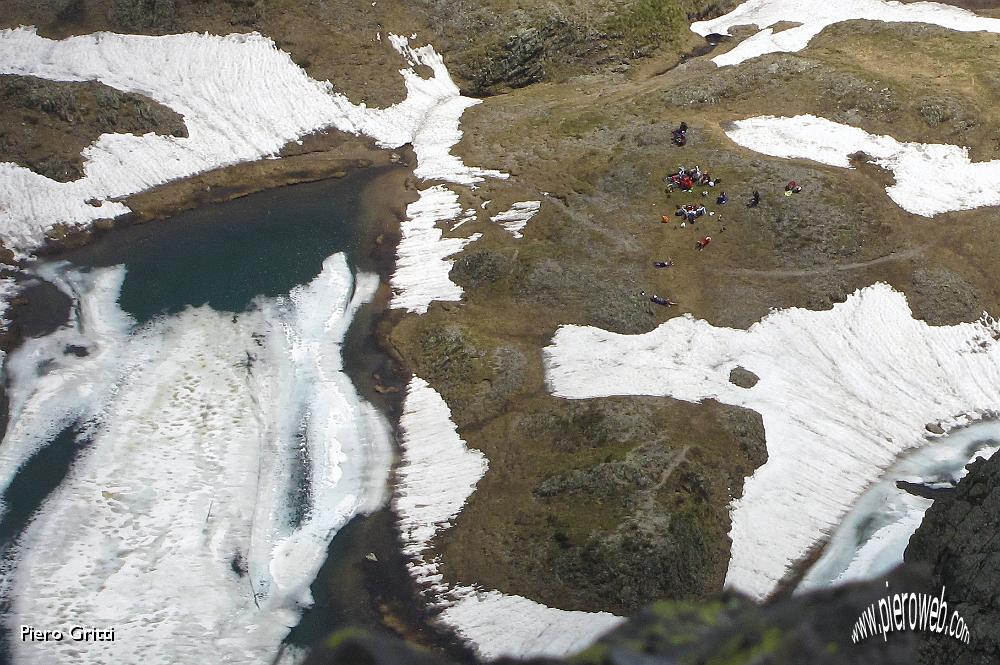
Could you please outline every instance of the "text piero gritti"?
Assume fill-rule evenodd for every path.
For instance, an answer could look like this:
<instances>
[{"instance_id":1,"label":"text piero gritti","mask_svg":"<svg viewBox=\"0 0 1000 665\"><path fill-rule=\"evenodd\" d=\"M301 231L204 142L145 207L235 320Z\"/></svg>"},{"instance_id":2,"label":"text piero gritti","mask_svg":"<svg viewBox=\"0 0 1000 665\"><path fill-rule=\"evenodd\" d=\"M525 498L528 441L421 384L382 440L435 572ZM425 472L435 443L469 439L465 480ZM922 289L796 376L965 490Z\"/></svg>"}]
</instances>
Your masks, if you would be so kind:
<instances>
[{"instance_id":1,"label":"text piero gritti","mask_svg":"<svg viewBox=\"0 0 1000 665\"><path fill-rule=\"evenodd\" d=\"M79 642L115 642L115 628L101 628L90 626L72 626L65 630L55 629L40 629L30 625L20 625L20 638L22 642L60 642L65 640Z\"/></svg>"}]
</instances>

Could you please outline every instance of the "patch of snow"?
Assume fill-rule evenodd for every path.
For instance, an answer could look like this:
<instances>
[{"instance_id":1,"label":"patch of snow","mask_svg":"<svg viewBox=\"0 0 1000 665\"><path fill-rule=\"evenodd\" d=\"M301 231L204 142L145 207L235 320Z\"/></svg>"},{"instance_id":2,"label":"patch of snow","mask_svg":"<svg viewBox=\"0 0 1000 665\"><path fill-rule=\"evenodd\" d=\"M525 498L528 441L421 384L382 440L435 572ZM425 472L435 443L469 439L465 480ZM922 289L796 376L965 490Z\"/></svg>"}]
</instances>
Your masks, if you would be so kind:
<instances>
[{"instance_id":1,"label":"patch of snow","mask_svg":"<svg viewBox=\"0 0 1000 665\"><path fill-rule=\"evenodd\" d=\"M1000 33L1000 19L981 17L967 10L935 2L900 3L888 0L748 0L726 15L711 20L692 23L691 30L700 35L721 34L728 35L732 28L743 25L755 25L760 31L743 41L731 50L712 59L718 66L734 65L767 53L801 51L816 36L826 28L840 22L859 19L888 22L908 22L930 24L961 32L984 32ZM775 33L771 26L784 21L802 24Z\"/></svg>"},{"instance_id":2,"label":"patch of snow","mask_svg":"<svg viewBox=\"0 0 1000 665\"><path fill-rule=\"evenodd\" d=\"M448 586L439 571L440 557L430 558L430 544L435 535L449 527L487 470L488 464L484 454L468 448L458 433L449 408L440 395L421 378L413 377L408 387L401 420L403 459L397 474L398 483L394 502L404 543L404 552L410 559L409 570L431 604L442 610L438 619L468 641L482 658L513 657L562 656L583 648L603 633L618 625L623 619L607 613L589 613L551 608L525 598L464 585Z\"/></svg>"},{"instance_id":3,"label":"patch of snow","mask_svg":"<svg viewBox=\"0 0 1000 665\"><path fill-rule=\"evenodd\" d=\"M396 50L407 59L411 67L402 71L408 93L406 100L388 109L369 111L372 119L362 131L377 138L390 148L412 142L417 158L416 175L425 180L438 180L471 186L483 181L487 177L505 179L510 176L500 171L466 166L459 157L451 154L451 150L461 139L460 119L466 109L482 102L462 95L450 76L441 56L430 45L412 49L405 37L390 35L390 41ZM429 67L433 73L433 78L423 79L412 69L419 65ZM387 142L379 137L392 135L396 126L403 134Z\"/></svg>"},{"instance_id":4,"label":"patch of snow","mask_svg":"<svg viewBox=\"0 0 1000 665\"><path fill-rule=\"evenodd\" d=\"M433 47L410 48L406 39L392 34L389 40L411 66L400 71L408 94L404 101L382 110L353 104L326 82L314 81L269 39L258 34L217 36L201 34L150 36L99 33L54 41L38 36L33 28L0 29L0 73L34 76L59 81L98 81L119 90L143 94L183 115L189 136L185 138L158 135L104 134L84 151L84 178L61 184L12 163L0 163L0 228L10 247L27 252L39 245L53 220L76 226L129 212L120 199L166 182L240 162L276 156L282 146L312 132L330 128L373 137L380 146L394 148L412 142L418 159L417 176L472 186L486 177L507 177L500 172L467 166L449 151L460 138L459 120L465 109L479 102L461 95ZM425 80L414 72L415 65L429 66L433 75Z\"/></svg>"},{"instance_id":5,"label":"patch of snow","mask_svg":"<svg viewBox=\"0 0 1000 665\"><path fill-rule=\"evenodd\" d=\"M471 209L467 209L462 213L462 217L451 227L450 231L455 231L463 225L471 221L475 221L477 219L477 215L475 211Z\"/></svg>"},{"instance_id":6,"label":"patch of snow","mask_svg":"<svg viewBox=\"0 0 1000 665\"><path fill-rule=\"evenodd\" d=\"M864 491L906 450L925 445L924 423L938 421L948 428L983 418L1000 410L1000 327L994 319L937 328L913 318L904 296L883 283L861 289L827 312L794 308L775 311L747 330L720 328L688 316L673 318L645 335L621 335L590 327L562 326L545 352L547 382L554 395L574 399L627 395L667 396L692 402L710 399L760 412L766 431L768 460L746 480L743 495L731 504L733 548L726 583L757 598L765 598L791 567L840 522ZM729 372L741 366L761 378L752 388L740 388L729 381Z\"/></svg>"},{"instance_id":7,"label":"patch of snow","mask_svg":"<svg viewBox=\"0 0 1000 665\"><path fill-rule=\"evenodd\" d=\"M495 590L486 591L473 587L459 586L452 589L456 600L442 611L439 619L470 642L481 658L494 659L502 657L523 658L541 657L560 658L575 654L589 646L606 633L619 626L625 619L605 612L592 613L552 608L518 595L508 595Z\"/></svg>"},{"instance_id":8,"label":"patch of snow","mask_svg":"<svg viewBox=\"0 0 1000 665\"><path fill-rule=\"evenodd\" d=\"M396 269L391 279L393 293L391 307L418 313L425 313L433 300L459 301L464 291L451 280L449 274L454 261L447 258L459 252L468 244L480 238L481 234L474 234L468 238L445 238L437 222L456 219L462 211L457 193L441 184L419 192L419 199L408 206L406 211L408 222L402 225L402 235L398 245Z\"/></svg>"},{"instance_id":9,"label":"patch of snow","mask_svg":"<svg viewBox=\"0 0 1000 665\"><path fill-rule=\"evenodd\" d=\"M334 255L311 283L294 288L287 297L259 298L249 311L235 315L199 306L137 326L116 303L125 271L119 267L81 271L65 266L45 266L38 272L75 298L72 321L50 335L25 341L7 360L12 382L10 424L0 450L0 487L7 488L19 467L53 434L77 422L86 443L64 481L45 501L17 542L2 581L9 607L7 625L115 626L115 642L12 642L13 660L19 663L107 663L270 662L303 608L312 603L310 589L335 532L353 516L382 505L391 452L385 418L358 396L342 369L341 341L357 307L374 294L377 276L351 274L343 255ZM88 350L82 357L64 351L69 343ZM302 495L300 477L306 477L308 492Z\"/></svg>"},{"instance_id":10,"label":"patch of snow","mask_svg":"<svg viewBox=\"0 0 1000 665\"><path fill-rule=\"evenodd\" d=\"M6 318L6 314L14 297L18 290L17 282L11 277L2 277L0 280L0 332L6 331L11 322ZM0 366L2 366L2 355L0 355Z\"/></svg>"},{"instance_id":11,"label":"patch of snow","mask_svg":"<svg viewBox=\"0 0 1000 665\"><path fill-rule=\"evenodd\" d=\"M541 201L527 201L513 204L511 208L490 218L494 222L499 224L512 234L514 238L523 238L522 231L530 220L540 211Z\"/></svg>"},{"instance_id":12,"label":"patch of snow","mask_svg":"<svg viewBox=\"0 0 1000 665\"><path fill-rule=\"evenodd\" d=\"M875 164L892 172L896 182L885 190L895 203L908 212L929 217L940 213L1000 205L1000 160L985 162L971 162L967 148L953 145L900 142L889 136L869 134L862 129L810 115L790 117L757 117L735 122L725 132L737 144L760 153L776 157L808 159L833 166L850 168L849 156L860 151L870 156Z\"/></svg>"},{"instance_id":13,"label":"patch of snow","mask_svg":"<svg viewBox=\"0 0 1000 665\"><path fill-rule=\"evenodd\" d=\"M967 474L966 466L978 458L990 458L1000 447L1000 422L990 421L975 424L939 438L903 458L884 473L880 480L863 494L833 534L820 559L814 564L796 589L796 593L833 585L876 578L888 572L903 562L903 554L910 538L922 522L925 512L933 504L932 500L914 495L896 486L896 480L905 480L929 486L942 483L951 486Z\"/></svg>"},{"instance_id":14,"label":"patch of snow","mask_svg":"<svg viewBox=\"0 0 1000 665\"><path fill-rule=\"evenodd\" d=\"M425 556L436 533L449 527L488 469L488 461L481 452L469 449L457 433L449 408L441 396L423 379L414 376L408 385L400 425L403 436L403 458L397 473L398 481L394 499L404 546L402 551L414 561L410 568L416 581L439 594L448 588L441 584L437 561L426 561Z\"/></svg>"}]
</instances>

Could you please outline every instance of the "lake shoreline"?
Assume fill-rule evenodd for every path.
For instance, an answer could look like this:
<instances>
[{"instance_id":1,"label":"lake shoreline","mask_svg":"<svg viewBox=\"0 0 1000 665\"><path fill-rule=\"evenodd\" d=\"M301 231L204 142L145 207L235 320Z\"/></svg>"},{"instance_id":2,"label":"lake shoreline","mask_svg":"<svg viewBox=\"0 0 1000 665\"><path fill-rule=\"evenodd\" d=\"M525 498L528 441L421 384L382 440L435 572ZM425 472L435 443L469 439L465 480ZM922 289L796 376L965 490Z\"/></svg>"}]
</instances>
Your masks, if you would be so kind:
<instances>
[{"instance_id":1,"label":"lake shoreline","mask_svg":"<svg viewBox=\"0 0 1000 665\"><path fill-rule=\"evenodd\" d=\"M119 246L115 254L129 247L130 227L143 224L142 235L161 235L170 219L183 212L238 199L251 194L334 179L365 178L358 195L360 209L349 223L356 228L355 270L379 274L380 284L373 300L363 305L351 322L344 343L344 370L362 399L371 403L385 416L395 435L409 373L387 342L388 333L403 314L388 309L392 294L388 283L395 267L395 251L407 205L416 198L412 175L415 158L409 146L397 151L379 150L333 134L308 137L283 160L242 164L167 185L130 198L134 213L49 242L38 254L37 262L71 260L102 251L94 245ZM472 659L467 649L432 626L407 570L392 510L388 505L371 515L355 517L338 532L328 549L328 558L313 584L315 606L306 612L287 640L299 644L315 644L333 631L351 625L374 631L385 630L467 661ZM17 300L9 313L10 325L4 350L12 353L25 338L44 334L67 323L71 307L59 291L42 283ZM7 407L4 394L2 427L6 431ZM392 490L391 476L387 480L387 491Z\"/></svg>"}]
</instances>

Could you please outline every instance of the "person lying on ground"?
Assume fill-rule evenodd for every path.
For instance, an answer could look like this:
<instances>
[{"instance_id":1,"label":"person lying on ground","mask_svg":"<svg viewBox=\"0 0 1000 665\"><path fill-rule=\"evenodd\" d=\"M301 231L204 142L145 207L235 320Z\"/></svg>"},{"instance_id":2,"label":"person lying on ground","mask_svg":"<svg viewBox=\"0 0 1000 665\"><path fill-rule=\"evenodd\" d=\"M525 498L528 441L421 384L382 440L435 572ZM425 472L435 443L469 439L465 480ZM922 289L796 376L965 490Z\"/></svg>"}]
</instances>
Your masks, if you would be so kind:
<instances>
[{"instance_id":1,"label":"person lying on ground","mask_svg":"<svg viewBox=\"0 0 1000 665\"><path fill-rule=\"evenodd\" d=\"M639 293L644 297L648 297L650 301L661 305L668 306L672 306L678 303L671 301L656 294L647 294L644 290Z\"/></svg>"},{"instance_id":2,"label":"person lying on ground","mask_svg":"<svg viewBox=\"0 0 1000 665\"><path fill-rule=\"evenodd\" d=\"M712 239L710 236L705 236L696 242L696 247L700 252L711 243Z\"/></svg>"},{"instance_id":3,"label":"person lying on ground","mask_svg":"<svg viewBox=\"0 0 1000 665\"><path fill-rule=\"evenodd\" d=\"M654 267L659 268L669 268L673 266L673 262L671 258L666 261L657 261L653 263Z\"/></svg>"},{"instance_id":4,"label":"person lying on ground","mask_svg":"<svg viewBox=\"0 0 1000 665\"><path fill-rule=\"evenodd\" d=\"M716 198L716 203L719 205L726 205L729 199L727 193L723 192Z\"/></svg>"},{"instance_id":5,"label":"person lying on ground","mask_svg":"<svg viewBox=\"0 0 1000 665\"><path fill-rule=\"evenodd\" d=\"M761 198L758 190L754 190L750 201L746 206L750 208L754 208L758 206L760 202Z\"/></svg>"},{"instance_id":6,"label":"person lying on ground","mask_svg":"<svg viewBox=\"0 0 1000 665\"><path fill-rule=\"evenodd\" d=\"M795 180L793 180L786 184L785 189L785 195L789 196L794 193L794 194L801 193L802 189Z\"/></svg>"},{"instance_id":7,"label":"person lying on ground","mask_svg":"<svg viewBox=\"0 0 1000 665\"><path fill-rule=\"evenodd\" d=\"M654 294L650 297L650 301L656 304L663 306L670 307L676 305L677 303L670 300Z\"/></svg>"}]
</instances>

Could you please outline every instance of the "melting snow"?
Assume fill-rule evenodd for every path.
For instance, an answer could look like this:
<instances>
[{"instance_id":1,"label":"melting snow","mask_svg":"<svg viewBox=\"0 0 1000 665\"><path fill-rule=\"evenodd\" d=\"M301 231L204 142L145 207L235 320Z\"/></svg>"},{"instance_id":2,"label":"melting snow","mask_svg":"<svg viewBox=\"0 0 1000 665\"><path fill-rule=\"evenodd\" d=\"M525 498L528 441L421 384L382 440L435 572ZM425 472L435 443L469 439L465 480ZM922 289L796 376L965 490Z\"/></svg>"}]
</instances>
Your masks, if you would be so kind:
<instances>
[{"instance_id":1,"label":"melting snow","mask_svg":"<svg viewBox=\"0 0 1000 665\"><path fill-rule=\"evenodd\" d=\"M235 315L200 306L138 326L115 304L125 272L121 267L82 272L63 266L46 275L76 298L78 312L67 326L47 336L28 341L8 358L12 377L10 426L0 451L1 487L8 487L16 469L55 432L82 421L88 442L64 481L44 503L17 544L3 583L10 603L8 625L116 627L116 641L84 644L11 642L17 663L106 663L269 662L311 598L309 588L325 558L330 538L352 516L383 504L390 455L387 424L374 408L362 401L341 369L341 342L355 309L375 292L376 275L352 276L341 254L326 260L321 275L282 298L258 299L250 311ZM307 496L295 498L295 468L309 479ZM83 358L63 351L71 343L89 352Z\"/></svg>"},{"instance_id":2,"label":"melting snow","mask_svg":"<svg viewBox=\"0 0 1000 665\"><path fill-rule=\"evenodd\" d=\"M17 282L12 277L2 277L0 280L0 332L5 331L11 322L6 318L6 314L15 295L18 290ZM0 354L0 363L4 357Z\"/></svg>"},{"instance_id":3,"label":"melting snow","mask_svg":"<svg viewBox=\"0 0 1000 665\"><path fill-rule=\"evenodd\" d=\"M466 109L480 101L462 96L432 46L412 48L406 38L390 34L390 42L410 66L400 71L408 94L404 101L384 109L370 109L334 92L331 83L313 80L269 39L257 34L237 35L178 34L157 37L100 33L55 41L39 37L33 28L0 30L0 73L30 75L53 80L72 81L96 80L119 90L143 94L182 114L190 136L184 138L156 135L104 134L84 151L85 176L70 183L57 182L12 163L0 162L0 228L9 247L24 252L39 246L53 221L79 226L129 212L120 199L163 183L239 162L275 156L284 145L310 133L332 127L347 132L372 136L382 147L398 147L411 142L417 157L416 176L473 187L486 177L507 178L502 172L466 166L450 149L461 139L460 118ZM430 274L431 267L444 269L440 248L427 243L427 280L443 287L439 296L428 288L423 275L411 270L392 279L397 291L418 290L422 299L460 299L461 289L447 280L447 272ZM418 296L395 298L392 306L412 307ZM425 80L414 71L417 65L429 67L433 75ZM411 221L423 228L428 219L404 220L404 228Z\"/></svg>"},{"instance_id":4,"label":"melting snow","mask_svg":"<svg viewBox=\"0 0 1000 665\"><path fill-rule=\"evenodd\" d=\"M990 421L975 424L939 438L911 454L906 455L886 472L879 481L865 492L833 534L820 559L813 565L796 590L798 592L855 581L875 578L888 572L903 562L903 555L910 538L922 522L925 512L933 504L932 500L911 494L897 487L896 480L904 480L927 485L956 483L967 474L966 465L980 457L990 458L1000 446L1000 422Z\"/></svg>"},{"instance_id":5,"label":"melting snow","mask_svg":"<svg viewBox=\"0 0 1000 665\"><path fill-rule=\"evenodd\" d=\"M734 65L767 53L801 51L816 36L828 26L845 21L859 19L888 22L909 22L931 24L962 32L982 31L1000 33L1000 19L981 17L967 10L934 2L920 2L904 4L889 0L748 0L729 13L716 19L693 23L690 28L698 35L727 34L734 26L755 25L760 31L743 41L730 51L712 59L719 66ZM802 24L776 33L770 27L784 21Z\"/></svg>"},{"instance_id":6,"label":"melting snow","mask_svg":"<svg viewBox=\"0 0 1000 665\"><path fill-rule=\"evenodd\" d=\"M414 376L409 385L400 424L403 434L403 460L398 472L398 485L394 501L404 542L404 552L411 557L410 572L434 605L443 610L438 619L469 641L481 657L494 658L505 655L514 657L561 656L581 649L621 622L620 618L607 613L589 613L551 608L525 598L467 586L451 586L444 582L439 571L440 558L428 558L431 540L439 532L449 527L487 470L488 464L482 453L468 448L458 434L447 404L423 379Z\"/></svg>"},{"instance_id":7,"label":"melting snow","mask_svg":"<svg viewBox=\"0 0 1000 665\"><path fill-rule=\"evenodd\" d=\"M463 292L462 288L450 280L449 273L454 261L446 259L482 236L477 233L468 238L443 238L443 232L436 224L442 219L456 219L461 212L457 193L441 184L421 191L418 200L407 207L408 222L402 226L402 236L397 248L397 265L392 280L394 292L391 306L418 313L426 312L432 300L460 300Z\"/></svg>"},{"instance_id":8,"label":"melting snow","mask_svg":"<svg viewBox=\"0 0 1000 665\"><path fill-rule=\"evenodd\" d=\"M743 496L731 504L733 546L726 584L763 599L791 567L838 524L860 496L903 451L925 444L924 423L939 421L950 427L1000 410L1000 326L993 320L935 328L913 318L903 295L880 283L860 290L827 312L795 308L775 311L747 330L720 328L688 316L673 318L645 335L621 335L590 327L563 326L545 352L547 380L554 395L575 399L622 395L668 396L687 401L710 399L755 410L763 416L769 458L746 482ZM729 382L729 372L739 365L755 373L761 381L747 390Z\"/></svg>"},{"instance_id":9,"label":"melting snow","mask_svg":"<svg viewBox=\"0 0 1000 665\"><path fill-rule=\"evenodd\" d=\"M540 211L541 201L527 201L513 204L511 208L490 218L494 222L499 224L514 236L514 238L519 238L523 237L522 231L530 220Z\"/></svg>"},{"instance_id":10,"label":"melting snow","mask_svg":"<svg viewBox=\"0 0 1000 665\"><path fill-rule=\"evenodd\" d=\"M897 182L885 189L890 198L906 211L923 216L987 206L1000 205L1000 160L971 163L967 148L953 145L900 142L889 136L869 134L861 129L810 115L791 117L757 117L735 122L725 132L733 141L754 151L777 157L808 159L833 166L850 168L849 156L860 151L872 157L875 164L892 172Z\"/></svg>"}]
</instances>

